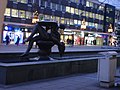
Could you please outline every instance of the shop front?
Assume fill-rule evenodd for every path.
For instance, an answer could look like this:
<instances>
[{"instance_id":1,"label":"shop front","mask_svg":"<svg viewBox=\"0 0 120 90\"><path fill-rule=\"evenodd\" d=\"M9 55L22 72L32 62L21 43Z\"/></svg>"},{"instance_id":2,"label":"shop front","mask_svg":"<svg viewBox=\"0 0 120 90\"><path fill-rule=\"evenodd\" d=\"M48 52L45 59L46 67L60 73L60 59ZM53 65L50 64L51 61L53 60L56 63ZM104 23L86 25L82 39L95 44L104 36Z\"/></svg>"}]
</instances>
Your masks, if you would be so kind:
<instances>
[{"instance_id":1,"label":"shop front","mask_svg":"<svg viewBox=\"0 0 120 90\"><path fill-rule=\"evenodd\" d=\"M24 39L28 37L30 34L31 33L29 29L28 31L28 28L24 28L19 26L5 25L3 29L3 35L2 40L4 44L6 40L5 37L8 35L10 39L10 44L15 44L17 40L18 36L20 39L19 43L21 43L22 44Z\"/></svg>"},{"instance_id":2,"label":"shop front","mask_svg":"<svg viewBox=\"0 0 120 90\"><path fill-rule=\"evenodd\" d=\"M109 35L107 33L93 32L81 30L70 29L72 30L69 30L69 33L68 31L66 32L65 30L64 34L61 35L62 42L63 40L67 46L68 42L68 39L71 40L73 39L74 41L74 45L87 45L88 46L95 45L99 46L108 45L108 41Z\"/></svg>"}]
</instances>

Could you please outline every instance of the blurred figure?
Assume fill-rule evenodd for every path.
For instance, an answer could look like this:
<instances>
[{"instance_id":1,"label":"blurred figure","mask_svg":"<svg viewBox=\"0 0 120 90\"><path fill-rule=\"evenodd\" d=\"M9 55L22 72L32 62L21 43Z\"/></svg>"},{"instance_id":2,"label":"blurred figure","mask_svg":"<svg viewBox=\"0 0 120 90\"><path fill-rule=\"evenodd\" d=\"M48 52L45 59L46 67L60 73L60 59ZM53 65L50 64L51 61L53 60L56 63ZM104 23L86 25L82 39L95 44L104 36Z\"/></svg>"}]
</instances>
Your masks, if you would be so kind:
<instances>
[{"instance_id":1,"label":"blurred figure","mask_svg":"<svg viewBox=\"0 0 120 90\"><path fill-rule=\"evenodd\" d=\"M20 38L17 34L17 39L15 44L18 46L19 44Z\"/></svg>"},{"instance_id":2,"label":"blurred figure","mask_svg":"<svg viewBox=\"0 0 120 90\"><path fill-rule=\"evenodd\" d=\"M6 44L7 46L10 42L10 39L8 33L5 38L6 40Z\"/></svg>"}]
</instances>

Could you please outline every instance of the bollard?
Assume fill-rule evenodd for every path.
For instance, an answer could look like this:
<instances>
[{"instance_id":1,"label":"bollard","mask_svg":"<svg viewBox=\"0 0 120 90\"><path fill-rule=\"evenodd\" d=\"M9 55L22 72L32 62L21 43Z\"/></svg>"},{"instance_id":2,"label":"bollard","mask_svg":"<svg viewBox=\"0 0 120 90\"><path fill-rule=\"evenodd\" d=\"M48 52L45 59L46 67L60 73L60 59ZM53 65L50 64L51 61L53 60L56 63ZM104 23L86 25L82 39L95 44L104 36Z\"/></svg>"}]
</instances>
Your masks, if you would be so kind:
<instances>
[{"instance_id":1,"label":"bollard","mask_svg":"<svg viewBox=\"0 0 120 90\"><path fill-rule=\"evenodd\" d=\"M116 59L117 52L113 51L110 51L106 52L102 52L98 53L101 54L106 58L98 59L98 80L101 87L107 87L108 88L114 86L115 80L116 67L117 63L117 57Z\"/></svg>"}]
</instances>

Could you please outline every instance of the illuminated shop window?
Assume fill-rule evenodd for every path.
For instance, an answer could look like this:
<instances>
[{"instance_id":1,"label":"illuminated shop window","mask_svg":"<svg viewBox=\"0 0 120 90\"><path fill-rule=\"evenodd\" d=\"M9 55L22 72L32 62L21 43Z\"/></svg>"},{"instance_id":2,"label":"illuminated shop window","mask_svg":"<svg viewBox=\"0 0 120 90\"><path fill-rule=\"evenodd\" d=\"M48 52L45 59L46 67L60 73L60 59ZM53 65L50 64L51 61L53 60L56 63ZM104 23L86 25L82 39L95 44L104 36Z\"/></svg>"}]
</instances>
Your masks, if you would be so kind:
<instances>
[{"instance_id":1,"label":"illuminated shop window","mask_svg":"<svg viewBox=\"0 0 120 90\"><path fill-rule=\"evenodd\" d=\"M6 8L4 16L5 15L6 16L10 16L10 8Z\"/></svg>"},{"instance_id":2,"label":"illuminated shop window","mask_svg":"<svg viewBox=\"0 0 120 90\"><path fill-rule=\"evenodd\" d=\"M27 19L31 19L32 15L32 13L27 11L26 12L26 17Z\"/></svg>"},{"instance_id":3,"label":"illuminated shop window","mask_svg":"<svg viewBox=\"0 0 120 90\"><path fill-rule=\"evenodd\" d=\"M99 15L97 13L96 15L96 19L99 19Z\"/></svg>"},{"instance_id":4,"label":"illuminated shop window","mask_svg":"<svg viewBox=\"0 0 120 90\"><path fill-rule=\"evenodd\" d=\"M82 16L86 16L86 12L84 11L82 11Z\"/></svg>"},{"instance_id":5,"label":"illuminated shop window","mask_svg":"<svg viewBox=\"0 0 120 90\"><path fill-rule=\"evenodd\" d=\"M81 21L79 19L78 21L78 25L81 25Z\"/></svg>"},{"instance_id":6,"label":"illuminated shop window","mask_svg":"<svg viewBox=\"0 0 120 90\"><path fill-rule=\"evenodd\" d=\"M93 3L91 1L90 3L90 7L93 7Z\"/></svg>"},{"instance_id":7,"label":"illuminated shop window","mask_svg":"<svg viewBox=\"0 0 120 90\"><path fill-rule=\"evenodd\" d=\"M45 20L50 20L50 16L49 15L45 15Z\"/></svg>"},{"instance_id":8,"label":"illuminated shop window","mask_svg":"<svg viewBox=\"0 0 120 90\"><path fill-rule=\"evenodd\" d=\"M75 14L79 15L78 10L79 9L75 9Z\"/></svg>"},{"instance_id":9,"label":"illuminated shop window","mask_svg":"<svg viewBox=\"0 0 120 90\"><path fill-rule=\"evenodd\" d=\"M12 9L12 13L11 16L14 17L18 17L18 10L16 9Z\"/></svg>"},{"instance_id":10,"label":"illuminated shop window","mask_svg":"<svg viewBox=\"0 0 120 90\"><path fill-rule=\"evenodd\" d=\"M70 25L74 25L74 23L73 19L70 19Z\"/></svg>"},{"instance_id":11,"label":"illuminated shop window","mask_svg":"<svg viewBox=\"0 0 120 90\"><path fill-rule=\"evenodd\" d=\"M52 21L56 21L56 17L55 16L51 16L51 19Z\"/></svg>"},{"instance_id":12,"label":"illuminated shop window","mask_svg":"<svg viewBox=\"0 0 120 90\"><path fill-rule=\"evenodd\" d=\"M83 10L78 10L78 14L80 15L82 11Z\"/></svg>"},{"instance_id":13,"label":"illuminated shop window","mask_svg":"<svg viewBox=\"0 0 120 90\"><path fill-rule=\"evenodd\" d=\"M88 7L90 6L90 2L88 0L86 3L87 8Z\"/></svg>"},{"instance_id":14,"label":"illuminated shop window","mask_svg":"<svg viewBox=\"0 0 120 90\"><path fill-rule=\"evenodd\" d=\"M93 14L93 18L96 18L96 14L94 12Z\"/></svg>"},{"instance_id":15,"label":"illuminated shop window","mask_svg":"<svg viewBox=\"0 0 120 90\"><path fill-rule=\"evenodd\" d=\"M95 24L95 28L98 28L98 24L96 22ZM100 29L100 28L99 27L99 29Z\"/></svg>"},{"instance_id":16,"label":"illuminated shop window","mask_svg":"<svg viewBox=\"0 0 120 90\"><path fill-rule=\"evenodd\" d=\"M74 20L74 24L78 24L78 20Z\"/></svg>"},{"instance_id":17,"label":"illuminated shop window","mask_svg":"<svg viewBox=\"0 0 120 90\"><path fill-rule=\"evenodd\" d=\"M70 23L70 19L67 18L66 20L66 24L69 25Z\"/></svg>"},{"instance_id":18,"label":"illuminated shop window","mask_svg":"<svg viewBox=\"0 0 120 90\"><path fill-rule=\"evenodd\" d=\"M56 17L56 20L59 24L60 22L60 17Z\"/></svg>"},{"instance_id":19,"label":"illuminated shop window","mask_svg":"<svg viewBox=\"0 0 120 90\"><path fill-rule=\"evenodd\" d=\"M21 10L19 10L19 17L21 18L25 18L25 11Z\"/></svg>"},{"instance_id":20,"label":"illuminated shop window","mask_svg":"<svg viewBox=\"0 0 120 90\"><path fill-rule=\"evenodd\" d=\"M61 24L64 24L65 22L64 18L61 18Z\"/></svg>"},{"instance_id":21,"label":"illuminated shop window","mask_svg":"<svg viewBox=\"0 0 120 90\"><path fill-rule=\"evenodd\" d=\"M74 8L71 7L71 13L74 14Z\"/></svg>"},{"instance_id":22,"label":"illuminated shop window","mask_svg":"<svg viewBox=\"0 0 120 90\"><path fill-rule=\"evenodd\" d=\"M66 12L70 13L70 7L66 6Z\"/></svg>"},{"instance_id":23,"label":"illuminated shop window","mask_svg":"<svg viewBox=\"0 0 120 90\"><path fill-rule=\"evenodd\" d=\"M89 17L89 12L86 11L86 17Z\"/></svg>"},{"instance_id":24,"label":"illuminated shop window","mask_svg":"<svg viewBox=\"0 0 120 90\"><path fill-rule=\"evenodd\" d=\"M90 12L89 15L90 18L93 18L93 13Z\"/></svg>"}]
</instances>

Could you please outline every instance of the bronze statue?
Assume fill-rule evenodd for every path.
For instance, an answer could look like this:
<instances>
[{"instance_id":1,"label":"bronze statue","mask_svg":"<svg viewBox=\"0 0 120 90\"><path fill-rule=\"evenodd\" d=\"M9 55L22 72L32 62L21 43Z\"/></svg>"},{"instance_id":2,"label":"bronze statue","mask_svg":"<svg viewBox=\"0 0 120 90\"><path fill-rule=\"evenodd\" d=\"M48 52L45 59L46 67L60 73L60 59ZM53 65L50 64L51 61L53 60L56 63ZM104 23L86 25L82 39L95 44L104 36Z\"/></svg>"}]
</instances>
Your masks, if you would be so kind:
<instances>
[{"instance_id":1,"label":"bronze statue","mask_svg":"<svg viewBox=\"0 0 120 90\"><path fill-rule=\"evenodd\" d=\"M65 29L65 26L63 25L57 26L59 25L55 22L38 22L35 26L31 34L28 38L24 40L24 42L28 42L29 41L28 47L25 53L20 56L22 57L27 56L32 47L34 42L36 42L39 48L42 52L43 53L47 53L47 55L49 55L51 51L52 46L54 46L56 44L58 47L59 52L60 56L62 56L65 50L65 44L62 42L60 42L60 35L58 31L59 28L64 29ZM38 33L40 35L33 36ZM47 31L52 30L49 32Z\"/></svg>"}]
</instances>

